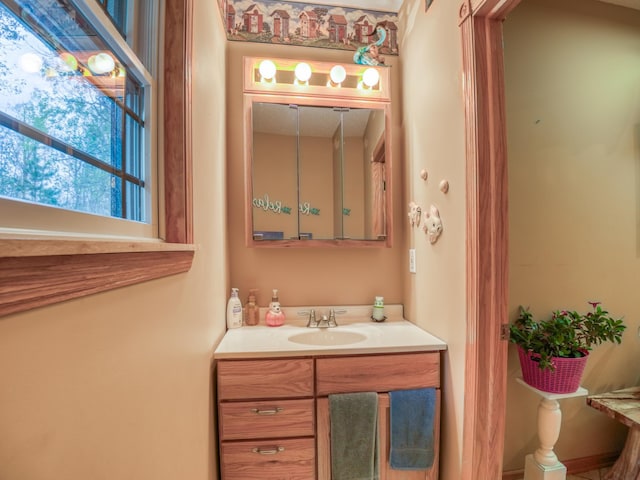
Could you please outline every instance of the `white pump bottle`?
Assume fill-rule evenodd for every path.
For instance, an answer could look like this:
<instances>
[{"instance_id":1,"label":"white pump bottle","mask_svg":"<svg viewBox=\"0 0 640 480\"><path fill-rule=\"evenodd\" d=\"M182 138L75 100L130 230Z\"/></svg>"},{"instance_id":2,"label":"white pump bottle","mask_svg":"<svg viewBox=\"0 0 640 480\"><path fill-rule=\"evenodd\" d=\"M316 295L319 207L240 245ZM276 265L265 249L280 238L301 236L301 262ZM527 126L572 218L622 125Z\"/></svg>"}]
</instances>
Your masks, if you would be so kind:
<instances>
[{"instance_id":1,"label":"white pump bottle","mask_svg":"<svg viewBox=\"0 0 640 480\"><path fill-rule=\"evenodd\" d=\"M232 288L232 292L227 305L226 317L227 329L237 328L242 326L242 304L238 294L238 288Z\"/></svg>"}]
</instances>

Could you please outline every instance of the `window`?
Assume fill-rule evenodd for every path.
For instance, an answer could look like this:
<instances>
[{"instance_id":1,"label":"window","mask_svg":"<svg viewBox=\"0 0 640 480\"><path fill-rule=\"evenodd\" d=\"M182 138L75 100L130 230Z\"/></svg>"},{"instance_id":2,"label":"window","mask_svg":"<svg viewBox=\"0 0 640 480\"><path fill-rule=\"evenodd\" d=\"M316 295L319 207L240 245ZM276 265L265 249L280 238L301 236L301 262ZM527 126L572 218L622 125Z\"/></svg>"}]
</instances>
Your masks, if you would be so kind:
<instances>
[{"instance_id":1,"label":"window","mask_svg":"<svg viewBox=\"0 0 640 480\"><path fill-rule=\"evenodd\" d=\"M148 113L154 97L152 77L125 38L143 38L134 27L144 23L132 22L127 27L128 0L0 0L0 195L5 198L58 207L63 209L147 223L153 223L154 172L151 143L154 124ZM143 52L150 51L148 38L140 43ZM145 63L155 66L148 54ZM158 28L147 28L154 33Z\"/></svg>"},{"instance_id":2,"label":"window","mask_svg":"<svg viewBox=\"0 0 640 480\"><path fill-rule=\"evenodd\" d=\"M153 234L150 241L118 241L100 236L60 238L48 235L46 230L60 230L55 213L63 212L81 217L81 232L87 232L86 225L98 218L98 223L112 226L113 222L132 224L142 223L91 214L86 214L42 206L46 213L31 215L33 203L0 198L0 316L22 311L152 279L189 271L194 254L191 195L190 105L191 95L189 61L191 53L193 0L135 0L138 11L161 12L164 21L161 30L150 27L144 31L163 37L163 72L154 80L139 78L145 91L144 109L146 113L144 145L153 151L154 147L149 123L157 116L164 122L162 148L162 216L157 222L163 224L163 241ZM105 39L117 29L107 17L97 0L78 0L72 4L69 0L38 0L19 2L11 0L0 0L2 7L30 5L32 9L41 10L53 5L76 6ZM133 55L128 44L110 44L117 59L131 61L126 67L144 73L143 63L151 73L157 68L151 60L155 57L155 39L145 45L143 36L131 34L131 6L127 9L126 32L127 41L139 55ZM164 111L154 116L154 103L146 91L157 84L167 85L162 96ZM13 230L10 222L23 217L35 218L35 231ZM153 25L154 14L138 15L138 24ZM157 189L156 182L147 183L146 179L154 175L146 171L145 189ZM11 215L12 202L19 206L18 215ZM145 152L145 156L152 157L151 152Z\"/></svg>"}]
</instances>

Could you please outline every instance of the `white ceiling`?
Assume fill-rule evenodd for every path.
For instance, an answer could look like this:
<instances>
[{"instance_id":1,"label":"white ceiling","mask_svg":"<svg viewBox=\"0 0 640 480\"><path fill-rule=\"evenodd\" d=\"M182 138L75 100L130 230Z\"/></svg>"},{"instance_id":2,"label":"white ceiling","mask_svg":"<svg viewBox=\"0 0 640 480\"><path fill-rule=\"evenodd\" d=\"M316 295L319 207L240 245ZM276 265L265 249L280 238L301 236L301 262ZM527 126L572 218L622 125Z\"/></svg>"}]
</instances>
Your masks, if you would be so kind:
<instances>
[{"instance_id":1,"label":"white ceiling","mask_svg":"<svg viewBox=\"0 0 640 480\"><path fill-rule=\"evenodd\" d=\"M338 5L350 8L381 11L398 12L403 3L404 0L326 0L307 0L300 3L309 3L327 5ZM640 10L640 0L599 0L603 2L621 6ZM438 1L454 1L452 0L435 0Z\"/></svg>"}]
</instances>

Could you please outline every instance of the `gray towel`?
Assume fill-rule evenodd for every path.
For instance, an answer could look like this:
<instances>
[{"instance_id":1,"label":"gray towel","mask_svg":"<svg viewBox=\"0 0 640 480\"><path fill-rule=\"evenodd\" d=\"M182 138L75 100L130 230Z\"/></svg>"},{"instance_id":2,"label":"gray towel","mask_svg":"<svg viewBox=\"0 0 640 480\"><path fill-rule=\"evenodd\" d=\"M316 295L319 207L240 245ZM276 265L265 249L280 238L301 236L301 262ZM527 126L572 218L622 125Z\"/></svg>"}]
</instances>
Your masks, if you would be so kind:
<instances>
[{"instance_id":1,"label":"gray towel","mask_svg":"<svg viewBox=\"0 0 640 480\"><path fill-rule=\"evenodd\" d=\"M429 468L433 465L434 457L434 423L436 407L436 391L433 387L424 389L390 392L390 428L391 432L390 447L390 465L392 469L401 470L424 470Z\"/></svg>"},{"instance_id":2,"label":"gray towel","mask_svg":"<svg viewBox=\"0 0 640 480\"><path fill-rule=\"evenodd\" d=\"M362 393L329 395L330 422L331 434L331 456L332 480L375 480L379 479L378 429L377 425L378 409L378 394L371 392Z\"/></svg>"}]
</instances>

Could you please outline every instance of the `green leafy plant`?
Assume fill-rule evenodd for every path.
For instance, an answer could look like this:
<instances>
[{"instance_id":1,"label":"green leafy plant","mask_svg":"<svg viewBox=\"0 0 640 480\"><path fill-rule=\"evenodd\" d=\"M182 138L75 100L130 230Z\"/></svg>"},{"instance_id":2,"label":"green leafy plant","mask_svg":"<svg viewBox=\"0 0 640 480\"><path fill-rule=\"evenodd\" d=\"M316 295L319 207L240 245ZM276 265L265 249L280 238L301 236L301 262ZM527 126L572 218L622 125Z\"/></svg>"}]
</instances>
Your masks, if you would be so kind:
<instances>
[{"instance_id":1,"label":"green leafy plant","mask_svg":"<svg viewBox=\"0 0 640 480\"><path fill-rule=\"evenodd\" d=\"M521 306L519 316L514 323L510 325L510 341L521 347L525 352L529 352L531 358L539 362L539 368L554 370L553 357L571 358L584 356L595 346L607 341L620 344L625 327L622 319L616 319L610 316L606 310L602 309L599 302L589 302L593 309L584 315L576 311L558 310L553 312L549 320L535 321L529 309Z\"/></svg>"}]
</instances>

